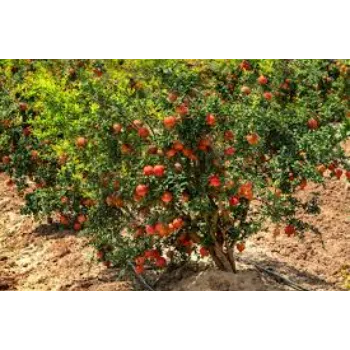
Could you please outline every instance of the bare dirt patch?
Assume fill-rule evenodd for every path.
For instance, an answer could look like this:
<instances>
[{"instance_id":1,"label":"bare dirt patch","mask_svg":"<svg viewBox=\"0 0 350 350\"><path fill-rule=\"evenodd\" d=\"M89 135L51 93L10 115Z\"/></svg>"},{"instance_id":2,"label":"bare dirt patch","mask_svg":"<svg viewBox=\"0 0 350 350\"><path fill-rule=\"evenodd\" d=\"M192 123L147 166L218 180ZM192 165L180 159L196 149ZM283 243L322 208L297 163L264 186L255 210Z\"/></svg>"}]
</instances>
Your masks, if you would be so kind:
<instances>
[{"instance_id":1,"label":"bare dirt patch","mask_svg":"<svg viewBox=\"0 0 350 350\"><path fill-rule=\"evenodd\" d=\"M10 188L5 185L5 177L0 174L0 290L130 290L130 285L125 282L116 281L116 271L108 270L94 259L94 250L89 246L87 238L79 237L73 232L69 231L59 231L56 227L34 222L32 218L21 215L20 210L23 203L19 196Z\"/></svg>"},{"instance_id":2,"label":"bare dirt patch","mask_svg":"<svg viewBox=\"0 0 350 350\"><path fill-rule=\"evenodd\" d=\"M296 237L290 238L282 233L276 237L273 233L274 227L269 227L266 233L263 232L249 240L246 252L242 255L253 259L264 266L272 268L306 288L313 290L341 290L345 288L344 270L348 270L350 266L350 184L343 175L342 180L328 179L324 186L309 184L306 189L298 194L299 199L309 200L315 192L320 193L320 201L321 213L317 215L307 215L303 214L301 218L314 226L320 231L320 235L308 231L303 238ZM350 140L343 145L345 150L350 156Z\"/></svg>"}]
</instances>

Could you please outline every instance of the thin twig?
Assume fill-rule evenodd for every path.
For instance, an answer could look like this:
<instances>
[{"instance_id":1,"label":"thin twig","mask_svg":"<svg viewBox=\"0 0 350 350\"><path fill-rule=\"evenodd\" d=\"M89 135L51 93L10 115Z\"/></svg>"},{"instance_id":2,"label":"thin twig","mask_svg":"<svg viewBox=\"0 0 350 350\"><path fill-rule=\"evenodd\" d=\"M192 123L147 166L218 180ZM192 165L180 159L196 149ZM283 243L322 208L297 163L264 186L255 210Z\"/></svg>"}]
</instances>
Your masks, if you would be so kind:
<instances>
[{"instance_id":1,"label":"thin twig","mask_svg":"<svg viewBox=\"0 0 350 350\"><path fill-rule=\"evenodd\" d=\"M154 291L154 290L146 281L141 275L137 274L137 273L133 264L129 261L128 260L128 264L132 270L135 275L137 279L146 289L150 291Z\"/></svg>"}]
</instances>

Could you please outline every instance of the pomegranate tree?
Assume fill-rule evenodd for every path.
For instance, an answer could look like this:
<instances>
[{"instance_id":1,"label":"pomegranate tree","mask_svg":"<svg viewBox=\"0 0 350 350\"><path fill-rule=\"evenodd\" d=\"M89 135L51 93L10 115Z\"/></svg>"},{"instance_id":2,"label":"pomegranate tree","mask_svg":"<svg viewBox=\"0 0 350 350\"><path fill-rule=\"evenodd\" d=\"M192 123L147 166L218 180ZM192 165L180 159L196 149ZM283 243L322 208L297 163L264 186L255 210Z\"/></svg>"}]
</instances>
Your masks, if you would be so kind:
<instances>
[{"instance_id":1,"label":"pomegranate tree","mask_svg":"<svg viewBox=\"0 0 350 350\"><path fill-rule=\"evenodd\" d=\"M1 155L4 169L25 187L32 178L40 185L27 194L27 212L50 214L56 213L62 225L78 231L86 227L98 250L98 258L108 265L125 266L128 261L135 261L137 273L143 273L146 266L162 269L172 262L181 262L196 254L200 258L211 257L219 269L235 272L235 254L245 250L245 240L260 229L267 220L284 226L284 233L291 237L311 228L296 217L299 210L317 211L317 198L308 203L297 200L293 193L303 190L310 181L321 182L329 175L347 180L350 166L340 144L349 136L349 69L346 61L320 60L148 60L80 61L35 62L21 68L13 74L27 85L20 94L21 102L15 93L3 117L15 122L14 129L7 129L3 121ZM15 137L8 130L16 130L17 140L11 153L9 148ZM5 79L4 85L14 90L16 85Z\"/></svg>"}]
</instances>

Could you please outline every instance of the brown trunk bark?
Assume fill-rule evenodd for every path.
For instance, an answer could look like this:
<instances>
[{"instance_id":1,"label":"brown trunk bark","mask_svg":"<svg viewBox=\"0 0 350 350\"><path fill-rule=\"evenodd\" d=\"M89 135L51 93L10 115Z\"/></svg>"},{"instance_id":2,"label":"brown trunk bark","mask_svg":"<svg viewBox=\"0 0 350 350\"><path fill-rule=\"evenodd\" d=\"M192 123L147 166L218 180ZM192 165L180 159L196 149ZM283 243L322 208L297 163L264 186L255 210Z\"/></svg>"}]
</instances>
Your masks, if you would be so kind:
<instances>
[{"instance_id":1,"label":"brown trunk bark","mask_svg":"<svg viewBox=\"0 0 350 350\"><path fill-rule=\"evenodd\" d=\"M217 211L213 216L209 224L209 232L215 243L209 249L210 254L218 268L223 271L231 272L235 273L236 271L235 261L233 255L233 250L225 244L225 239L224 235L220 231L218 226L219 212ZM212 198L208 197L212 200L214 207L216 205ZM221 235L218 234L221 233Z\"/></svg>"},{"instance_id":2,"label":"brown trunk bark","mask_svg":"<svg viewBox=\"0 0 350 350\"><path fill-rule=\"evenodd\" d=\"M216 265L220 270L228 272L232 272L235 273L236 271L235 261L233 256L233 252L232 248L228 248L226 253L224 250L222 246L221 247L218 243L214 243L216 244L209 249L209 250L212 257Z\"/></svg>"}]
</instances>

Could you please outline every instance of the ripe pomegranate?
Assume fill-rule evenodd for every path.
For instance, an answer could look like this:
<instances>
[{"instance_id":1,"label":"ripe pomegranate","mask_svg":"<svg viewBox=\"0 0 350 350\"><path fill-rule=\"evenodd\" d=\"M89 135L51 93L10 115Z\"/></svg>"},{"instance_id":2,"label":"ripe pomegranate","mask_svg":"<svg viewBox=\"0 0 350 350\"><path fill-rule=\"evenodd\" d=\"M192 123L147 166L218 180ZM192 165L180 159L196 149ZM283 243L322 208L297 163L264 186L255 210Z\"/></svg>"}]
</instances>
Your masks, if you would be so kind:
<instances>
[{"instance_id":1,"label":"ripe pomegranate","mask_svg":"<svg viewBox=\"0 0 350 350\"><path fill-rule=\"evenodd\" d=\"M83 148L87 146L88 142L86 138L82 137L78 137L76 140L76 146L79 148Z\"/></svg>"},{"instance_id":2,"label":"ripe pomegranate","mask_svg":"<svg viewBox=\"0 0 350 350\"><path fill-rule=\"evenodd\" d=\"M215 175L211 175L208 180L209 181L209 185L212 187L220 187L221 185L221 181L219 177L220 176Z\"/></svg>"},{"instance_id":3,"label":"ripe pomegranate","mask_svg":"<svg viewBox=\"0 0 350 350\"><path fill-rule=\"evenodd\" d=\"M104 252L102 251L98 251L96 254L97 259L102 260L104 259Z\"/></svg>"},{"instance_id":4,"label":"ripe pomegranate","mask_svg":"<svg viewBox=\"0 0 350 350\"><path fill-rule=\"evenodd\" d=\"M192 160L193 161L197 161L198 159L198 157L194 154L192 153L188 155L188 159Z\"/></svg>"},{"instance_id":5,"label":"ripe pomegranate","mask_svg":"<svg viewBox=\"0 0 350 350\"><path fill-rule=\"evenodd\" d=\"M30 127L26 127L24 128L23 129L23 135L26 137L30 136L32 132Z\"/></svg>"},{"instance_id":6,"label":"ripe pomegranate","mask_svg":"<svg viewBox=\"0 0 350 350\"><path fill-rule=\"evenodd\" d=\"M270 100L271 100L273 96L271 92L264 92L263 96L264 96L265 99L269 101Z\"/></svg>"},{"instance_id":7,"label":"ripe pomegranate","mask_svg":"<svg viewBox=\"0 0 350 350\"><path fill-rule=\"evenodd\" d=\"M174 128L177 122L177 121L176 117L172 116L168 116L170 117L166 117L163 121L164 125L166 129L170 129Z\"/></svg>"},{"instance_id":8,"label":"ripe pomegranate","mask_svg":"<svg viewBox=\"0 0 350 350\"><path fill-rule=\"evenodd\" d=\"M346 174L347 179L350 180L350 171L346 171L345 176Z\"/></svg>"},{"instance_id":9,"label":"ripe pomegranate","mask_svg":"<svg viewBox=\"0 0 350 350\"><path fill-rule=\"evenodd\" d=\"M9 164L11 160L12 159L8 156L3 156L2 159L2 163L5 164Z\"/></svg>"},{"instance_id":10,"label":"ripe pomegranate","mask_svg":"<svg viewBox=\"0 0 350 350\"><path fill-rule=\"evenodd\" d=\"M69 197L63 196L60 198L61 203L64 204L68 203L69 199L67 198Z\"/></svg>"},{"instance_id":11,"label":"ripe pomegranate","mask_svg":"<svg viewBox=\"0 0 350 350\"><path fill-rule=\"evenodd\" d=\"M135 238L138 238L143 236L144 234L144 229L142 228L137 228L135 232Z\"/></svg>"},{"instance_id":12,"label":"ripe pomegranate","mask_svg":"<svg viewBox=\"0 0 350 350\"><path fill-rule=\"evenodd\" d=\"M236 247L239 252L242 253L245 249L245 244L242 242L238 243L237 243Z\"/></svg>"},{"instance_id":13,"label":"ripe pomegranate","mask_svg":"<svg viewBox=\"0 0 350 350\"><path fill-rule=\"evenodd\" d=\"M173 149L177 151L182 151L184 149L184 145L179 141L174 141L173 145Z\"/></svg>"},{"instance_id":14,"label":"ripe pomegranate","mask_svg":"<svg viewBox=\"0 0 350 350\"><path fill-rule=\"evenodd\" d=\"M114 123L116 124L113 124L112 129L115 134L119 134L122 130L122 125L118 123Z\"/></svg>"},{"instance_id":15,"label":"ripe pomegranate","mask_svg":"<svg viewBox=\"0 0 350 350\"><path fill-rule=\"evenodd\" d=\"M227 156L231 156L235 154L235 148L231 147L228 148L224 150L224 154Z\"/></svg>"},{"instance_id":16,"label":"ripe pomegranate","mask_svg":"<svg viewBox=\"0 0 350 350\"><path fill-rule=\"evenodd\" d=\"M247 95L247 96L251 94L251 89L249 87L245 86L244 85L241 89L241 92L246 95Z\"/></svg>"},{"instance_id":17,"label":"ripe pomegranate","mask_svg":"<svg viewBox=\"0 0 350 350\"><path fill-rule=\"evenodd\" d=\"M185 203L189 201L190 199L190 195L188 194L189 193L183 192L181 196L181 198L182 202L186 202Z\"/></svg>"},{"instance_id":18,"label":"ripe pomegranate","mask_svg":"<svg viewBox=\"0 0 350 350\"><path fill-rule=\"evenodd\" d=\"M35 186L37 188L35 189L40 189L45 187L46 186L46 182L44 181L40 181L42 182L37 182Z\"/></svg>"},{"instance_id":19,"label":"ripe pomegranate","mask_svg":"<svg viewBox=\"0 0 350 350\"><path fill-rule=\"evenodd\" d=\"M91 207L95 205L97 203L91 199L83 199L81 202L82 205L86 207Z\"/></svg>"},{"instance_id":20,"label":"ripe pomegranate","mask_svg":"<svg viewBox=\"0 0 350 350\"><path fill-rule=\"evenodd\" d=\"M289 237L295 234L296 232L296 230L294 226L290 224L291 225L286 226L284 232L285 230L285 235L286 233Z\"/></svg>"},{"instance_id":21,"label":"ripe pomegranate","mask_svg":"<svg viewBox=\"0 0 350 350\"><path fill-rule=\"evenodd\" d=\"M154 170L153 166L149 165L148 165L144 167L143 172L145 176L150 176L154 175Z\"/></svg>"},{"instance_id":22,"label":"ripe pomegranate","mask_svg":"<svg viewBox=\"0 0 350 350\"><path fill-rule=\"evenodd\" d=\"M208 151L211 146L211 143L209 139L205 138L203 139L201 139L198 144L198 149L202 151Z\"/></svg>"},{"instance_id":23,"label":"ripe pomegranate","mask_svg":"<svg viewBox=\"0 0 350 350\"><path fill-rule=\"evenodd\" d=\"M307 125L310 130L314 130L318 129L319 125L318 121L314 118L312 118L308 120Z\"/></svg>"},{"instance_id":24,"label":"ripe pomegranate","mask_svg":"<svg viewBox=\"0 0 350 350\"><path fill-rule=\"evenodd\" d=\"M152 259L156 259L160 257L160 254L158 250L157 249L153 249L153 250L146 251L145 253L145 257L151 258Z\"/></svg>"},{"instance_id":25,"label":"ripe pomegranate","mask_svg":"<svg viewBox=\"0 0 350 350\"><path fill-rule=\"evenodd\" d=\"M83 226L79 223L74 223L73 228L75 231L80 231L82 227Z\"/></svg>"},{"instance_id":26,"label":"ripe pomegranate","mask_svg":"<svg viewBox=\"0 0 350 350\"><path fill-rule=\"evenodd\" d=\"M258 79L257 80L260 85L266 85L268 82L268 80L264 75L260 75Z\"/></svg>"},{"instance_id":27,"label":"ripe pomegranate","mask_svg":"<svg viewBox=\"0 0 350 350\"><path fill-rule=\"evenodd\" d=\"M120 196L116 196L118 197L115 197L114 201L114 205L119 208L123 207L124 206L124 202L122 198Z\"/></svg>"},{"instance_id":28,"label":"ripe pomegranate","mask_svg":"<svg viewBox=\"0 0 350 350\"><path fill-rule=\"evenodd\" d=\"M238 193L239 197L242 197L250 201L253 199L253 184L250 182L248 182L240 186Z\"/></svg>"},{"instance_id":29,"label":"ripe pomegranate","mask_svg":"<svg viewBox=\"0 0 350 350\"><path fill-rule=\"evenodd\" d=\"M151 147L150 145L147 151L148 154L153 155L157 154L158 150L158 147L153 145Z\"/></svg>"},{"instance_id":30,"label":"ripe pomegranate","mask_svg":"<svg viewBox=\"0 0 350 350\"><path fill-rule=\"evenodd\" d=\"M148 194L149 190L149 187L147 185L141 184L136 187L136 191L135 191L138 196L140 197L144 197Z\"/></svg>"},{"instance_id":31,"label":"ripe pomegranate","mask_svg":"<svg viewBox=\"0 0 350 350\"><path fill-rule=\"evenodd\" d=\"M160 268L164 268L166 266L166 262L167 263L165 258L164 257L160 257L156 259L155 265Z\"/></svg>"},{"instance_id":32,"label":"ripe pomegranate","mask_svg":"<svg viewBox=\"0 0 350 350\"><path fill-rule=\"evenodd\" d=\"M246 136L247 142L251 145L257 145L259 143L260 139L259 135L257 133L254 133L250 134Z\"/></svg>"},{"instance_id":33,"label":"ripe pomegranate","mask_svg":"<svg viewBox=\"0 0 350 350\"><path fill-rule=\"evenodd\" d=\"M165 172L165 166L163 165L156 165L155 167L154 165L153 172L156 177L160 177L164 176Z\"/></svg>"},{"instance_id":34,"label":"ripe pomegranate","mask_svg":"<svg viewBox=\"0 0 350 350\"><path fill-rule=\"evenodd\" d=\"M150 134L150 131L145 127L140 127L138 130L138 135L142 138L148 138Z\"/></svg>"},{"instance_id":35,"label":"ripe pomegranate","mask_svg":"<svg viewBox=\"0 0 350 350\"><path fill-rule=\"evenodd\" d=\"M182 104L176 108L176 112L182 116L184 116L188 114L189 110L186 104Z\"/></svg>"},{"instance_id":36,"label":"ripe pomegranate","mask_svg":"<svg viewBox=\"0 0 350 350\"><path fill-rule=\"evenodd\" d=\"M145 270L143 265L137 265L135 268L136 273L139 274L143 274Z\"/></svg>"},{"instance_id":37,"label":"ripe pomegranate","mask_svg":"<svg viewBox=\"0 0 350 350\"><path fill-rule=\"evenodd\" d=\"M6 119L1 122L3 124L4 128L9 128L11 124L11 121L8 119Z\"/></svg>"},{"instance_id":38,"label":"ripe pomegranate","mask_svg":"<svg viewBox=\"0 0 350 350\"><path fill-rule=\"evenodd\" d=\"M171 103L177 102L175 101L178 99L178 95L176 93L172 92L168 94L168 101Z\"/></svg>"},{"instance_id":39,"label":"ripe pomegranate","mask_svg":"<svg viewBox=\"0 0 350 350\"><path fill-rule=\"evenodd\" d=\"M231 130L227 130L226 132L225 130L224 136L224 140L226 141L230 141L234 139L234 134Z\"/></svg>"},{"instance_id":40,"label":"ripe pomegranate","mask_svg":"<svg viewBox=\"0 0 350 350\"><path fill-rule=\"evenodd\" d=\"M172 223L174 228L174 229L178 230L182 228L184 224L184 222L182 218L178 218L174 219Z\"/></svg>"},{"instance_id":41,"label":"ripe pomegranate","mask_svg":"<svg viewBox=\"0 0 350 350\"><path fill-rule=\"evenodd\" d=\"M206 140L200 140L198 144L198 149L205 152L208 151L208 147L206 143Z\"/></svg>"},{"instance_id":42,"label":"ripe pomegranate","mask_svg":"<svg viewBox=\"0 0 350 350\"><path fill-rule=\"evenodd\" d=\"M193 155L193 151L191 149L187 148L184 148L182 152L184 156L189 158L190 157Z\"/></svg>"},{"instance_id":43,"label":"ripe pomegranate","mask_svg":"<svg viewBox=\"0 0 350 350\"><path fill-rule=\"evenodd\" d=\"M240 202L239 197L235 196L232 196L231 198L230 196L229 203L231 206L235 206L239 205Z\"/></svg>"},{"instance_id":44,"label":"ripe pomegranate","mask_svg":"<svg viewBox=\"0 0 350 350\"><path fill-rule=\"evenodd\" d=\"M68 226L69 224L69 219L64 215L60 215L59 220L61 225Z\"/></svg>"},{"instance_id":45,"label":"ripe pomegranate","mask_svg":"<svg viewBox=\"0 0 350 350\"><path fill-rule=\"evenodd\" d=\"M335 163L331 163L328 167L328 168L330 171L334 171L335 170L337 165Z\"/></svg>"},{"instance_id":46,"label":"ripe pomegranate","mask_svg":"<svg viewBox=\"0 0 350 350\"><path fill-rule=\"evenodd\" d=\"M208 250L209 249L204 248L206 247L201 247L199 251L200 254L202 258L209 256L210 254Z\"/></svg>"},{"instance_id":47,"label":"ripe pomegranate","mask_svg":"<svg viewBox=\"0 0 350 350\"><path fill-rule=\"evenodd\" d=\"M153 251L151 250L146 250L144 253L144 257L147 259L149 259L153 258Z\"/></svg>"},{"instance_id":48,"label":"ripe pomegranate","mask_svg":"<svg viewBox=\"0 0 350 350\"><path fill-rule=\"evenodd\" d=\"M28 104L24 102L20 102L19 105L20 111L23 112L27 111L28 108Z\"/></svg>"},{"instance_id":49,"label":"ripe pomegranate","mask_svg":"<svg viewBox=\"0 0 350 350\"><path fill-rule=\"evenodd\" d=\"M156 232L155 227L151 225L146 225L146 233L149 235L154 235Z\"/></svg>"},{"instance_id":50,"label":"ripe pomegranate","mask_svg":"<svg viewBox=\"0 0 350 350\"><path fill-rule=\"evenodd\" d=\"M34 150L32 150L31 153L31 158L33 161L38 159L39 154L38 151Z\"/></svg>"},{"instance_id":51,"label":"ripe pomegranate","mask_svg":"<svg viewBox=\"0 0 350 350\"><path fill-rule=\"evenodd\" d=\"M216 122L216 119L214 115L212 114L208 114L206 118L206 121L207 125L211 126L215 126Z\"/></svg>"},{"instance_id":52,"label":"ripe pomegranate","mask_svg":"<svg viewBox=\"0 0 350 350\"><path fill-rule=\"evenodd\" d=\"M164 192L161 198L161 200L165 203L169 203L173 200L173 196L171 192L167 191L165 192Z\"/></svg>"},{"instance_id":53,"label":"ripe pomegranate","mask_svg":"<svg viewBox=\"0 0 350 350\"><path fill-rule=\"evenodd\" d=\"M325 165L321 164L322 165L317 166L317 170L322 176L324 173L327 169Z\"/></svg>"},{"instance_id":54,"label":"ripe pomegranate","mask_svg":"<svg viewBox=\"0 0 350 350\"><path fill-rule=\"evenodd\" d=\"M127 144L122 144L121 147L121 153L124 154L128 154L132 153L133 150L131 146Z\"/></svg>"},{"instance_id":55,"label":"ripe pomegranate","mask_svg":"<svg viewBox=\"0 0 350 350\"><path fill-rule=\"evenodd\" d=\"M335 170L335 175L339 180L343 174L343 170L342 170L338 168L336 169Z\"/></svg>"},{"instance_id":56,"label":"ripe pomegranate","mask_svg":"<svg viewBox=\"0 0 350 350\"><path fill-rule=\"evenodd\" d=\"M170 231L168 225L163 225L165 224L158 222L160 223L156 223L155 228L156 232L158 233L160 237L164 237L167 236Z\"/></svg>"},{"instance_id":57,"label":"ripe pomegranate","mask_svg":"<svg viewBox=\"0 0 350 350\"><path fill-rule=\"evenodd\" d=\"M77 218L77 222L81 224L83 224L87 221L87 217L83 214L79 214Z\"/></svg>"},{"instance_id":58,"label":"ripe pomegranate","mask_svg":"<svg viewBox=\"0 0 350 350\"><path fill-rule=\"evenodd\" d=\"M136 258L135 257L135 261L136 265L144 265L145 261L145 257L140 256Z\"/></svg>"},{"instance_id":59,"label":"ripe pomegranate","mask_svg":"<svg viewBox=\"0 0 350 350\"><path fill-rule=\"evenodd\" d=\"M99 68L95 68L93 71L97 77L101 77L103 73L101 69Z\"/></svg>"},{"instance_id":60,"label":"ripe pomegranate","mask_svg":"<svg viewBox=\"0 0 350 350\"><path fill-rule=\"evenodd\" d=\"M274 195L278 198L280 198L283 193L281 189L277 188L275 188L274 191Z\"/></svg>"},{"instance_id":61,"label":"ripe pomegranate","mask_svg":"<svg viewBox=\"0 0 350 350\"><path fill-rule=\"evenodd\" d=\"M186 253L190 255L192 253L192 249L193 243L191 240L192 239L187 238L187 235L186 238L180 240L181 245L184 247L186 247Z\"/></svg>"},{"instance_id":62,"label":"ripe pomegranate","mask_svg":"<svg viewBox=\"0 0 350 350\"><path fill-rule=\"evenodd\" d=\"M251 66L249 62L250 61L244 60L240 63L240 69L244 71L248 71L251 70Z\"/></svg>"},{"instance_id":63,"label":"ripe pomegranate","mask_svg":"<svg viewBox=\"0 0 350 350\"><path fill-rule=\"evenodd\" d=\"M171 158L175 156L177 152L175 149L171 149L167 151L166 154L167 158Z\"/></svg>"}]
</instances>

